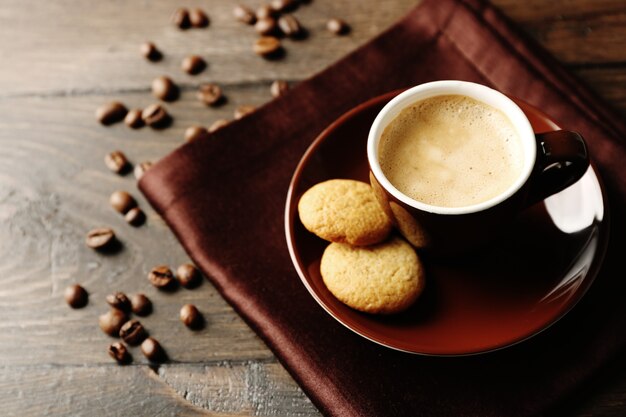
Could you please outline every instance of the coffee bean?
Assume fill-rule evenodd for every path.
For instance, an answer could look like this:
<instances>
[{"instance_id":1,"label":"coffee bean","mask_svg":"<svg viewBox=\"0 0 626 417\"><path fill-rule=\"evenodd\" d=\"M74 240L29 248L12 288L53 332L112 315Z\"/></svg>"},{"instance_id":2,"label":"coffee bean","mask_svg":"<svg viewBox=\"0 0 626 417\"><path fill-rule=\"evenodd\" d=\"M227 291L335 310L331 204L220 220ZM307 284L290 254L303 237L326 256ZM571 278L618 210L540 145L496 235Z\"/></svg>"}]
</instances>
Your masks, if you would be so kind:
<instances>
[{"instance_id":1,"label":"coffee bean","mask_svg":"<svg viewBox=\"0 0 626 417\"><path fill-rule=\"evenodd\" d=\"M119 342L117 342L110 345L107 350L110 356L120 364L126 364L131 362L132 358L124 344Z\"/></svg>"},{"instance_id":2,"label":"coffee bean","mask_svg":"<svg viewBox=\"0 0 626 417\"><path fill-rule=\"evenodd\" d=\"M216 131L229 124L230 122L227 120L223 119L219 119L212 123L208 128L208 133L212 133Z\"/></svg>"},{"instance_id":3,"label":"coffee bean","mask_svg":"<svg viewBox=\"0 0 626 417\"><path fill-rule=\"evenodd\" d=\"M189 11L189 17L191 26L195 28L200 28L207 27L209 23L208 17L203 10L197 8Z\"/></svg>"},{"instance_id":4,"label":"coffee bean","mask_svg":"<svg viewBox=\"0 0 626 417\"><path fill-rule=\"evenodd\" d=\"M165 362L167 359L167 354L163 349L158 341L154 338L148 337L143 342L141 345L141 350L144 355L149 361L156 362Z\"/></svg>"},{"instance_id":5,"label":"coffee bean","mask_svg":"<svg viewBox=\"0 0 626 417\"><path fill-rule=\"evenodd\" d=\"M194 265L190 264L183 264L178 267L176 272L176 276L180 284L184 287L188 288L192 288L196 286L200 283L202 275L198 269Z\"/></svg>"},{"instance_id":6,"label":"coffee bean","mask_svg":"<svg viewBox=\"0 0 626 417\"><path fill-rule=\"evenodd\" d=\"M81 285L75 284L66 288L64 293L64 297L68 305L69 305L73 308L81 308L85 306L88 302L88 293Z\"/></svg>"},{"instance_id":7,"label":"coffee bean","mask_svg":"<svg viewBox=\"0 0 626 417\"><path fill-rule=\"evenodd\" d=\"M287 91L289 90L289 86L287 82L285 81L280 80L276 80L271 84L270 89L271 95L275 98L281 96Z\"/></svg>"},{"instance_id":8,"label":"coffee bean","mask_svg":"<svg viewBox=\"0 0 626 417\"><path fill-rule=\"evenodd\" d=\"M267 18L258 19L254 27L258 34L262 36L268 36L276 34L278 27L275 19L271 17L265 17Z\"/></svg>"},{"instance_id":9,"label":"coffee bean","mask_svg":"<svg viewBox=\"0 0 626 417\"><path fill-rule=\"evenodd\" d=\"M253 51L258 55L267 58L272 58L278 56L282 50L282 46L280 40L273 36L263 36L256 40L253 46Z\"/></svg>"},{"instance_id":10,"label":"coffee bean","mask_svg":"<svg viewBox=\"0 0 626 417\"><path fill-rule=\"evenodd\" d=\"M257 107L250 105L241 105L236 108L234 112L234 118L238 120L251 113L255 111Z\"/></svg>"},{"instance_id":11,"label":"coffee bean","mask_svg":"<svg viewBox=\"0 0 626 417\"><path fill-rule=\"evenodd\" d=\"M278 26L284 35L293 38L298 38L303 34L303 30L301 25L299 21L292 15L282 15L278 20Z\"/></svg>"},{"instance_id":12,"label":"coffee bean","mask_svg":"<svg viewBox=\"0 0 626 417\"><path fill-rule=\"evenodd\" d=\"M162 57L162 55L153 42L144 42L140 47L140 51L143 56L147 59L154 62L159 61Z\"/></svg>"},{"instance_id":13,"label":"coffee bean","mask_svg":"<svg viewBox=\"0 0 626 417\"><path fill-rule=\"evenodd\" d=\"M217 84L209 83L200 86L197 94L197 98L205 104L211 106L215 106L220 104L224 101L224 97L221 88Z\"/></svg>"},{"instance_id":14,"label":"coffee bean","mask_svg":"<svg viewBox=\"0 0 626 417\"><path fill-rule=\"evenodd\" d=\"M114 172L119 174L125 172L129 167L129 163L126 157L123 152L116 150L106 155L104 161L107 168Z\"/></svg>"},{"instance_id":15,"label":"coffee bean","mask_svg":"<svg viewBox=\"0 0 626 417\"><path fill-rule=\"evenodd\" d=\"M124 293L120 292L115 292L117 293L107 295L105 299L108 304L113 308L121 310L125 312L129 312L131 308L131 304L128 298Z\"/></svg>"},{"instance_id":16,"label":"coffee bean","mask_svg":"<svg viewBox=\"0 0 626 417\"><path fill-rule=\"evenodd\" d=\"M137 206L136 200L128 193L124 191L116 191L111 194L109 202L114 209L120 213L125 214L132 208Z\"/></svg>"},{"instance_id":17,"label":"coffee bean","mask_svg":"<svg viewBox=\"0 0 626 417\"><path fill-rule=\"evenodd\" d=\"M256 17L253 11L247 7L242 5L237 5L233 10L233 14L236 19L241 22L246 24L253 25L256 21Z\"/></svg>"},{"instance_id":18,"label":"coffee bean","mask_svg":"<svg viewBox=\"0 0 626 417\"><path fill-rule=\"evenodd\" d=\"M180 320L188 327L193 329L197 329L201 327L202 323L202 318L201 314L196 307L192 304L186 304L181 308L180 313Z\"/></svg>"},{"instance_id":19,"label":"coffee bean","mask_svg":"<svg viewBox=\"0 0 626 417\"><path fill-rule=\"evenodd\" d=\"M88 232L86 239L86 245L91 248L97 250L104 249L108 247L115 241L115 234L113 230L109 228L97 228Z\"/></svg>"},{"instance_id":20,"label":"coffee bean","mask_svg":"<svg viewBox=\"0 0 626 417\"><path fill-rule=\"evenodd\" d=\"M184 141L189 142L197 140L206 138L208 136L208 132L206 128L205 127L197 126L192 126L188 128L187 128L184 135Z\"/></svg>"},{"instance_id":21,"label":"coffee bean","mask_svg":"<svg viewBox=\"0 0 626 417\"><path fill-rule=\"evenodd\" d=\"M349 32L349 26L346 22L341 19L335 18L328 20L326 27L327 25L327 30L337 35L341 35L345 34Z\"/></svg>"},{"instance_id":22,"label":"coffee bean","mask_svg":"<svg viewBox=\"0 0 626 417\"><path fill-rule=\"evenodd\" d=\"M164 76L161 76L154 79L151 86L152 94L157 98L164 101L173 101L177 99L179 95L179 90L176 84L168 77Z\"/></svg>"},{"instance_id":23,"label":"coffee bean","mask_svg":"<svg viewBox=\"0 0 626 417\"><path fill-rule=\"evenodd\" d=\"M161 128L165 127L170 123L171 119L165 108L158 104L153 104L145 108L142 112L142 118L147 125L154 128Z\"/></svg>"},{"instance_id":24,"label":"coffee bean","mask_svg":"<svg viewBox=\"0 0 626 417\"><path fill-rule=\"evenodd\" d=\"M145 215L143 211L138 207L134 207L127 212L124 217L127 223L128 223L133 226L139 226L145 222Z\"/></svg>"},{"instance_id":25,"label":"coffee bean","mask_svg":"<svg viewBox=\"0 0 626 417\"><path fill-rule=\"evenodd\" d=\"M96 117L98 121L104 125L109 125L123 120L126 115L128 110L122 103L114 101L103 105L96 110Z\"/></svg>"},{"instance_id":26,"label":"coffee bean","mask_svg":"<svg viewBox=\"0 0 626 417\"><path fill-rule=\"evenodd\" d=\"M148 278L151 284L157 288L162 289L167 289L172 287L175 282L175 278L172 272L169 267L165 266L158 266L153 268L148 275Z\"/></svg>"},{"instance_id":27,"label":"coffee bean","mask_svg":"<svg viewBox=\"0 0 626 417\"><path fill-rule=\"evenodd\" d=\"M132 346L140 345L148 335L144 328L140 322L136 320L129 320L120 328L119 335L125 342Z\"/></svg>"},{"instance_id":28,"label":"coffee bean","mask_svg":"<svg viewBox=\"0 0 626 417\"><path fill-rule=\"evenodd\" d=\"M197 74L203 71L206 67L206 62L199 56L195 55L191 55L183 59L181 66L182 70L191 75Z\"/></svg>"},{"instance_id":29,"label":"coffee bean","mask_svg":"<svg viewBox=\"0 0 626 417\"><path fill-rule=\"evenodd\" d=\"M149 161L145 161L136 165L134 169L134 175L137 180L140 180L143 175L152 167L153 163Z\"/></svg>"},{"instance_id":30,"label":"coffee bean","mask_svg":"<svg viewBox=\"0 0 626 417\"><path fill-rule=\"evenodd\" d=\"M132 312L140 316L145 316L149 315L152 311L152 304L149 298L142 293L138 293L133 296L131 300Z\"/></svg>"},{"instance_id":31,"label":"coffee bean","mask_svg":"<svg viewBox=\"0 0 626 417\"><path fill-rule=\"evenodd\" d=\"M141 109L135 109L128 111L128 112L124 119L124 123L129 127L135 129L139 128L144 126L144 123L141 117Z\"/></svg>"},{"instance_id":32,"label":"coffee bean","mask_svg":"<svg viewBox=\"0 0 626 417\"><path fill-rule=\"evenodd\" d=\"M274 17L275 15L275 11L268 5L261 5L256 11L256 19L259 20Z\"/></svg>"},{"instance_id":33,"label":"coffee bean","mask_svg":"<svg viewBox=\"0 0 626 417\"><path fill-rule=\"evenodd\" d=\"M183 29L188 29L191 25L190 17L189 12L186 8L178 8L172 16L172 21L178 28Z\"/></svg>"},{"instance_id":34,"label":"coffee bean","mask_svg":"<svg viewBox=\"0 0 626 417\"><path fill-rule=\"evenodd\" d=\"M270 2L270 6L275 12L279 13L283 13L295 10L298 6L298 2L294 0L273 0Z\"/></svg>"},{"instance_id":35,"label":"coffee bean","mask_svg":"<svg viewBox=\"0 0 626 417\"><path fill-rule=\"evenodd\" d=\"M106 313L100 316L99 317L99 325L102 331L109 335L114 337L118 337L120 329L124 323L128 320L127 315L123 311L116 309L111 309Z\"/></svg>"}]
</instances>

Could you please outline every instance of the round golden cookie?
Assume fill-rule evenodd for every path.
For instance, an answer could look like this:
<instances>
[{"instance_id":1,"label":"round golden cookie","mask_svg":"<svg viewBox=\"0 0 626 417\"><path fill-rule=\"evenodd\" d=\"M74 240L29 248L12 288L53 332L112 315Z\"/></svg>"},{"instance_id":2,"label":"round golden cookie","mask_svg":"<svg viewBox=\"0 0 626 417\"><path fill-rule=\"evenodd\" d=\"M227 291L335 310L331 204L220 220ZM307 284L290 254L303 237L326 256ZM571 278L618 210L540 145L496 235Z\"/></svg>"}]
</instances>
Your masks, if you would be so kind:
<instances>
[{"instance_id":1,"label":"round golden cookie","mask_svg":"<svg viewBox=\"0 0 626 417\"><path fill-rule=\"evenodd\" d=\"M305 228L321 238L332 242L347 243L358 246L375 244L384 240L391 231L392 223L380 206L369 184L359 181L343 179L333 179L315 185L305 192L300 199L298 206L298 210L301 221Z\"/></svg>"},{"instance_id":2,"label":"round golden cookie","mask_svg":"<svg viewBox=\"0 0 626 417\"><path fill-rule=\"evenodd\" d=\"M359 247L338 243L331 243L323 253L320 269L323 280L330 292L343 303L359 311L378 314L390 314L399 312L409 307L423 291L425 279L423 267L416 253L409 243L399 237L394 237L386 242L367 247Z\"/></svg>"}]
</instances>

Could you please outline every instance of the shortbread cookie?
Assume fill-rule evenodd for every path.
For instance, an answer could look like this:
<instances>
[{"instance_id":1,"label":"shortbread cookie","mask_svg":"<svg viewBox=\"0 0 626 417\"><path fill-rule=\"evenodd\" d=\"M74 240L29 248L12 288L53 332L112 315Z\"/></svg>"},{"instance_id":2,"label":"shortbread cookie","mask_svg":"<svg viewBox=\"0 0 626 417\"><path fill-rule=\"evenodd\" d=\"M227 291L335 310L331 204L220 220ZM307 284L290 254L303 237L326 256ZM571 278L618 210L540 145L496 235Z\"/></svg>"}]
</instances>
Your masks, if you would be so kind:
<instances>
[{"instance_id":1,"label":"shortbread cookie","mask_svg":"<svg viewBox=\"0 0 626 417\"><path fill-rule=\"evenodd\" d=\"M338 243L331 243L326 249L322 257L320 269L323 280L330 292L343 303L357 310L369 313L390 314L399 312L409 307L423 291L425 279L423 267L416 253L409 243L399 237L393 237L386 242L367 247L359 247Z\"/></svg>"},{"instance_id":2,"label":"shortbread cookie","mask_svg":"<svg viewBox=\"0 0 626 417\"><path fill-rule=\"evenodd\" d=\"M302 224L311 232L324 239L332 242L347 243L354 245L369 245L381 242L387 237L392 227L392 223L377 201L369 184L359 181L343 179L333 179L315 185L305 192L299 201L298 210Z\"/></svg>"}]
</instances>

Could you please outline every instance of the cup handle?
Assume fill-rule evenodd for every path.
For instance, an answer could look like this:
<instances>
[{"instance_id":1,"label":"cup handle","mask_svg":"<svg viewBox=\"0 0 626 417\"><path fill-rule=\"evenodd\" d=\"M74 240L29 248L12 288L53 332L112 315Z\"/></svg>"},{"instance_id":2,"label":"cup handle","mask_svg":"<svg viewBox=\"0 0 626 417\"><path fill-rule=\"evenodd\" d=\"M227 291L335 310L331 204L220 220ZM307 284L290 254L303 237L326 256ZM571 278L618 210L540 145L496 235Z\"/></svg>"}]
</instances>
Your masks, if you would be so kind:
<instances>
[{"instance_id":1,"label":"cup handle","mask_svg":"<svg viewBox=\"0 0 626 417\"><path fill-rule=\"evenodd\" d=\"M536 134L537 148L537 157L535 167L531 179L530 188L526 204L531 205L563 190L580 179L589 167L589 159L586 145L581 135L575 132L561 130Z\"/></svg>"}]
</instances>

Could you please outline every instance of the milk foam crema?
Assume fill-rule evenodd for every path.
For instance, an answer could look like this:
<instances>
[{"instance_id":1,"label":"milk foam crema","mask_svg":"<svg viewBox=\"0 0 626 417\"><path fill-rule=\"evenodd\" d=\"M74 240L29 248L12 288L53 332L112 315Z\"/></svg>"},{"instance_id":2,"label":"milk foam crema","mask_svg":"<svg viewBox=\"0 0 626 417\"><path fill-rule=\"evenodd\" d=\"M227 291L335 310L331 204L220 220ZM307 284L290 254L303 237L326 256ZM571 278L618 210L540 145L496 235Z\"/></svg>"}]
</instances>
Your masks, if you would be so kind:
<instances>
[{"instance_id":1,"label":"milk foam crema","mask_svg":"<svg viewBox=\"0 0 626 417\"><path fill-rule=\"evenodd\" d=\"M521 140L509 118L498 109L469 97L460 95L444 95L421 100L402 110L384 130L379 143L379 162L384 175L399 191L415 200L431 205L443 207L462 207L477 204L491 199L506 191L521 174L524 161Z\"/></svg>"}]
</instances>

